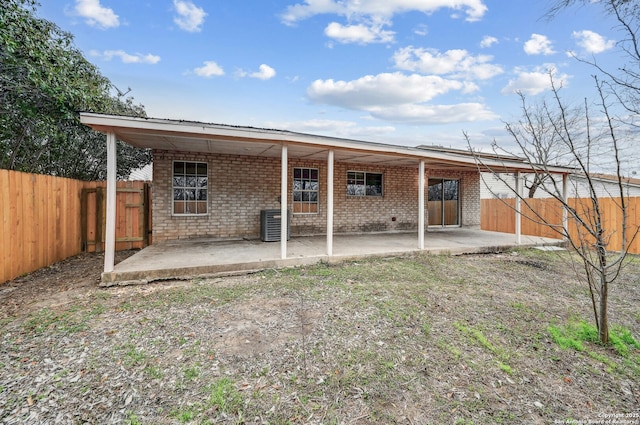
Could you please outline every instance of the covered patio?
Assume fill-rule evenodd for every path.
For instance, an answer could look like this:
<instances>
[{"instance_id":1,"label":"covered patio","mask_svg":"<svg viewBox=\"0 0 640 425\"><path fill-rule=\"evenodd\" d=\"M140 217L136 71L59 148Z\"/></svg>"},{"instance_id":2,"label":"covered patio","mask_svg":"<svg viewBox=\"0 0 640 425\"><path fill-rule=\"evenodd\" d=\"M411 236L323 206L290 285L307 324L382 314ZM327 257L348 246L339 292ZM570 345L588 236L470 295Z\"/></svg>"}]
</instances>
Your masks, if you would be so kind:
<instances>
[{"instance_id":1,"label":"covered patio","mask_svg":"<svg viewBox=\"0 0 640 425\"><path fill-rule=\"evenodd\" d=\"M521 193L520 174L535 171L535 167L522 159L423 146L416 148L277 130L183 121L80 113L81 122L107 135L107 179L104 283L166 279L239 272L320 262L334 262L371 256L399 255L418 252L455 254L496 251L519 245L558 244L557 240L532 239L520 234L520 202L515 205L516 235L481 232L480 228L480 172L490 170L514 173L517 193ZM153 245L115 266L116 140L153 151ZM565 190L568 169L555 167L550 172L561 174ZM262 219L262 212L275 211L272 219ZM277 228L272 235L264 238L263 230Z\"/></svg>"},{"instance_id":2,"label":"covered patio","mask_svg":"<svg viewBox=\"0 0 640 425\"><path fill-rule=\"evenodd\" d=\"M448 254L452 255L499 252L517 247L560 246L563 242L557 239L526 236L521 236L518 244L517 235L462 228L445 228L424 232L424 250L417 247L415 233L335 235L332 256L326 253L326 236L295 237L288 241L286 258L282 258L279 243L265 242L254 240L221 241L208 239L194 240L180 240L151 245L116 265L112 271L103 273L102 286L143 283L167 279L186 279L198 276L215 276L247 273L277 267L291 267L322 262L334 263L365 258L407 255Z\"/></svg>"}]
</instances>

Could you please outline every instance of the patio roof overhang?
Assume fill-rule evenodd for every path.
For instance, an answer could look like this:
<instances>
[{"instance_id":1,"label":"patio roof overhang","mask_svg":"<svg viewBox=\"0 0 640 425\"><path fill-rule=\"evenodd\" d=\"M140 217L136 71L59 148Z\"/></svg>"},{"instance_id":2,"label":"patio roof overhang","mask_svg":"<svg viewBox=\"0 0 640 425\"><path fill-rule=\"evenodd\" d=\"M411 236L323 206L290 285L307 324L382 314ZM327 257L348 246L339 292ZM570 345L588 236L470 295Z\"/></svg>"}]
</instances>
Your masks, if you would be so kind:
<instances>
[{"instance_id":1,"label":"patio roof overhang","mask_svg":"<svg viewBox=\"0 0 640 425\"><path fill-rule=\"evenodd\" d=\"M500 172L532 172L533 168L519 158L493 157L483 155L481 161L469 152L400 146L299 133L288 131L175 120L108 115L82 112L80 118L82 123L100 132L115 134L117 139L136 147L173 151L198 152L280 158L282 146L287 145L289 158L298 158L325 161L329 151L334 151L335 162L344 162L374 164L382 166L399 166L418 167L420 161L424 161L425 167L429 169L445 169L455 171L481 171L491 169ZM571 173L570 169L559 168L552 170L561 174Z\"/></svg>"}]
</instances>

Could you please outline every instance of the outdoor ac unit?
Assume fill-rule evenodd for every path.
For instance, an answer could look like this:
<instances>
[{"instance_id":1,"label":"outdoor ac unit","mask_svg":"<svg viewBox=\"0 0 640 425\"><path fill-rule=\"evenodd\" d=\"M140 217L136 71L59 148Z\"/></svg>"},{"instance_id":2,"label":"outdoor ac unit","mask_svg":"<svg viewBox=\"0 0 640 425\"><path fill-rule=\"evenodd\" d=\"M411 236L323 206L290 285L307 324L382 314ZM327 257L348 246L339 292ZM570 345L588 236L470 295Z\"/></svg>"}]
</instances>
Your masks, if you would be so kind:
<instances>
[{"instance_id":1,"label":"outdoor ac unit","mask_svg":"<svg viewBox=\"0 0 640 425\"><path fill-rule=\"evenodd\" d=\"M281 210L277 209L272 210L261 210L261 240L266 242L279 241L281 240ZM287 212L287 240L290 239L290 220L291 216L290 212Z\"/></svg>"}]
</instances>

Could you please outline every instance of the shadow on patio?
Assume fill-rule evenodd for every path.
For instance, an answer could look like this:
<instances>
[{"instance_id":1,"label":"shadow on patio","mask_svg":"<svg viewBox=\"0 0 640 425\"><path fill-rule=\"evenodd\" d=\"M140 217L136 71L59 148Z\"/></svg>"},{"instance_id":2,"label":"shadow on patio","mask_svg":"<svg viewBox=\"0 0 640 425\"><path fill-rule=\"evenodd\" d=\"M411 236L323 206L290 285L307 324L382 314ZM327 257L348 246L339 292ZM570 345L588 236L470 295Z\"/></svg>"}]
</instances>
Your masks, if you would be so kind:
<instances>
[{"instance_id":1,"label":"shadow on patio","mask_svg":"<svg viewBox=\"0 0 640 425\"><path fill-rule=\"evenodd\" d=\"M457 228L436 229L425 232L425 250L418 249L418 236L414 233L339 235L334 236L332 257L327 255L325 236L295 237L287 242L287 259L281 259L280 242L263 242L259 240L244 240L224 241L205 239L189 239L151 245L116 265L113 272L102 274L102 286L132 283L143 283L165 279L183 279L192 277L244 273L270 268L286 267L324 262L336 262L371 257L394 256L416 253L445 254L453 255L504 251L516 247L562 245L562 240L522 235L520 246L516 242L516 236L512 234Z\"/></svg>"}]
</instances>

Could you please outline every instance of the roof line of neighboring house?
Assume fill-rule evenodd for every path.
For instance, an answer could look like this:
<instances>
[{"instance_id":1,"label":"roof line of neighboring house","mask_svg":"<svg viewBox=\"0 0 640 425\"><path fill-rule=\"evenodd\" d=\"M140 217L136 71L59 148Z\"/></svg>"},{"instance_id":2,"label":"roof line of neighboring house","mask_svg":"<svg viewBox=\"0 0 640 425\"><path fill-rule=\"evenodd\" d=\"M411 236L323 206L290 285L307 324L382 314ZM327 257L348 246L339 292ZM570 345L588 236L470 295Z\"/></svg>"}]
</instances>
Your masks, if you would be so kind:
<instances>
[{"instance_id":1,"label":"roof line of neighboring house","mask_svg":"<svg viewBox=\"0 0 640 425\"><path fill-rule=\"evenodd\" d=\"M221 124L204 123L193 121L135 117L81 112L80 117L82 123L102 132L114 131L118 129L131 129L162 133L178 134L187 134L194 137L223 137L257 142L264 141L280 143L294 143L310 146L337 149L358 150L373 153L394 155L457 162L469 165L477 165L515 171L531 171L532 167L520 158L512 157L484 156L480 162L471 152L461 151L445 151L424 147L410 147L326 136L307 134L290 131ZM561 174L569 174L574 170L563 167L552 167L550 171Z\"/></svg>"},{"instance_id":2,"label":"roof line of neighboring house","mask_svg":"<svg viewBox=\"0 0 640 425\"><path fill-rule=\"evenodd\" d=\"M439 152L443 152L487 159L499 159L524 163L527 161L523 158L512 155L500 154L494 152L490 153L458 149L432 145L419 145L418 148L425 150Z\"/></svg>"},{"instance_id":3,"label":"roof line of neighboring house","mask_svg":"<svg viewBox=\"0 0 640 425\"><path fill-rule=\"evenodd\" d=\"M590 175L593 180L604 182L617 183L618 181L618 175L613 175L598 173L594 173ZM622 176L620 180L621 180L624 185L636 187L640 188L640 179L636 178L626 177ZM580 173L575 173L577 174L572 174L572 177L576 177L578 178L585 179L584 174Z\"/></svg>"},{"instance_id":4,"label":"roof line of neighboring house","mask_svg":"<svg viewBox=\"0 0 640 425\"><path fill-rule=\"evenodd\" d=\"M524 158L506 154L500 154L493 152L490 153L466 150L457 149L438 146L420 145L417 148L435 152L445 152L451 154L465 156L474 158L478 158L481 163L487 160L522 163L530 169L534 169L540 172L543 172L547 170L551 172L558 172L558 170L563 170L562 173L574 174L576 168L559 166L551 166L543 164L533 164ZM498 169L490 170L498 173L502 172Z\"/></svg>"}]
</instances>

